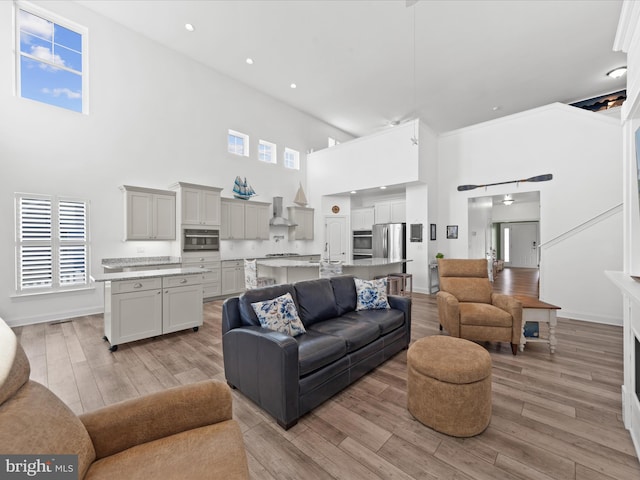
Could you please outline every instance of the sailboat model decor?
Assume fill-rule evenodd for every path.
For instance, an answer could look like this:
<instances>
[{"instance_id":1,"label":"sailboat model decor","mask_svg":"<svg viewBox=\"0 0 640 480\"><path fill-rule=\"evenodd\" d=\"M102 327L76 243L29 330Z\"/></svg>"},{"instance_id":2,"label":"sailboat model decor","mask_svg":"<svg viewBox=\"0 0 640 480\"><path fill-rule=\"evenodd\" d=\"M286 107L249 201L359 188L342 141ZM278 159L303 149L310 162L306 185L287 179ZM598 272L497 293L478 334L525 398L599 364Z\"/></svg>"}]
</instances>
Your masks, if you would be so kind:
<instances>
[{"instance_id":1,"label":"sailboat model decor","mask_svg":"<svg viewBox=\"0 0 640 480\"><path fill-rule=\"evenodd\" d=\"M306 197L302 186L300 182L299 187L293 202L300 206L306 206L308 202Z\"/></svg>"},{"instance_id":2,"label":"sailboat model decor","mask_svg":"<svg viewBox=\"0 0 640 480\"><path fill-rule=\"evenodd\" d=\"M243 181L238 175L234 182L233 193L236 198L241 199L247 200L256 194L253 188L247 182L246 177Z\"/></svg>"}]
</instances>

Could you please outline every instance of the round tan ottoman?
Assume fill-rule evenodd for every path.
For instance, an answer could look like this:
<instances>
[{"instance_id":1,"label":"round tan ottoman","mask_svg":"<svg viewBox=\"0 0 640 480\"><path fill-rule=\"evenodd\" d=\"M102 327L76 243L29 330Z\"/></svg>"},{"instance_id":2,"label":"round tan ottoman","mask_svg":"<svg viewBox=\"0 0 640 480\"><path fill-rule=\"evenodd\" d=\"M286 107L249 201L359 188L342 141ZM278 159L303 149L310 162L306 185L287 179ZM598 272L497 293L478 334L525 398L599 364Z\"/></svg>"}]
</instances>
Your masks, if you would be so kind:
<instances>
[{"instance_id":1,"label":"round tan ottoman","mask_svg":"<svg viewBox=\"0 0 640 480\"><path fill-rule=\"evenodd\" d=\"M489 353L482 347L470 341L458 338L443 336L433 336L420 339L411 345L407 354L408 376L408 410L417 420L435 430L455 437L467 437L479 434L488 426L491 416L491 359Z\"/></svg>"}]
</instances>

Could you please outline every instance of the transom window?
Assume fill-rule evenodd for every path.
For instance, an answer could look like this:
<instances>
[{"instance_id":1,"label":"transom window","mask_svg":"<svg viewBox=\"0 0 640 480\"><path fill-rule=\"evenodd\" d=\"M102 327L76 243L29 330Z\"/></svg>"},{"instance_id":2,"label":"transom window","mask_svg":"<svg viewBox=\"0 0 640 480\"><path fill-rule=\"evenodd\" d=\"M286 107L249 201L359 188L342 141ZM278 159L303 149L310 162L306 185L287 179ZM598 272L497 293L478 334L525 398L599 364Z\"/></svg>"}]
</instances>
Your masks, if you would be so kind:
<instances>
[{"instance_id":1,"label":"transom window","mask_svg":"<svg viewBox=\"0 0 640 480\"><path fill-rule=\"evenodd\" d=\"M285 168L300 170L299 152L295 150L289 148L285 148L284 153L284 164Z\"/></svg>"},{"instance_id":2,"label":"transom window","mask_svg":"<svg viewBox=\"0 0 640 480\"><path fill-rule=\"evenodd\" d=\"M17 221L16 242L16 278L16 289L18 293L31 293L72 289L87 286L89 278L88 204L83 200L67 199L46 195L16 194L16 217Z\"/></svg>"},{"instance_id":3,"label":"transom window","mask_svg":"<svg viewBox=\"0 0 640 480\"><path fill-rule=\"evenodd\" d=\"M258 146L259 150L258 155L259 160L268 163L277 164L276 145L274 144L263 140L259 140L259 144Z\"/></svg>"},{"instance_id":4,"label":"transom window","mask_svg":"<svg viewBox=\"0 0 640 480\"><path fill-rule=\"evenodd\" d=\"M87 64L86 47L87 29L65 20L37 7L19 2L16 11L16 22L19 51L17 62L19 96L78 112L88 113L86 68Z\"/></svg>"},{"instance_id":5,"label":"transom window","mask_svg":"<svg viewBox=\"0 0 640 480\"><path fill-rule=\"evenodd\" d=\"M249 156L249 136L245 134L232 130L228 130L228 152L234 154L244 156Z\"/></svg>"}]
</instances>

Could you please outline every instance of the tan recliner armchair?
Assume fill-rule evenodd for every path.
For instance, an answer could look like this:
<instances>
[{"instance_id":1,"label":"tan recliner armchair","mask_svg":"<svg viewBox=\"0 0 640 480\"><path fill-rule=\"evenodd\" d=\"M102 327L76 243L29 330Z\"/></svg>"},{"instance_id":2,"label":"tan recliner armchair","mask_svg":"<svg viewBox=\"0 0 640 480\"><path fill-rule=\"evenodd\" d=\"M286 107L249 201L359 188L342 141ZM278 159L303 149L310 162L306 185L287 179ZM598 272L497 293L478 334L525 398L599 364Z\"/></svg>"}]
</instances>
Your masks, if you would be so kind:
<instances>
[{"instance_id":1,"label":"tan recliner armchair","mask_svg":"<svg viewBox=\"0 0 640 480\"><path fill-rule=\"evenodd\" d=\"M232 419L232 399L229 387L222 382L208 381L178 387L105 407L93 412L77 416L52 392L39 383L29 380L30 368L29 362L13 331L0 318L0 452L4 455L43 455L43 460L63 454L78 455L77 479L128 479L249 479L249 473L243 439L238 423Z\"/></svg>"},{"instance_id":2,"label":"tan recliner armchair","mask_svg":"<svg viewBox=\"0 0 640 480\"><path fill-rule=\"evenodd\" d=\"M516 355L522 332L522 304L515 298L509 295L493 293L491 284L488 277L488 262L484 259L438 259L440 290L437 294L437 299L440 327L446 329L451 336L478 341L511 342L512 354Z\"/></svg>"}]
</instances>

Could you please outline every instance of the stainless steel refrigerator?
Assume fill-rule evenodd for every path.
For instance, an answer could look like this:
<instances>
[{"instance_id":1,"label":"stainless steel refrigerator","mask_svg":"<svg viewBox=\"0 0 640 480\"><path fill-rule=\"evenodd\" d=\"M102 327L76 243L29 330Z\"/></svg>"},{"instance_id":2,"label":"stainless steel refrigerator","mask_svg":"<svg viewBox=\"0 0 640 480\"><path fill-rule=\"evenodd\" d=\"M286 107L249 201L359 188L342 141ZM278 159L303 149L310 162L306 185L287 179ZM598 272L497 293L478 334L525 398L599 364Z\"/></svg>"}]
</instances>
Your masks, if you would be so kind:
<instances>
[{"instance_id":1,"label":"stainless steel refrigerator","mask_svg":"<svg viewBox=\"0 0 640 480\"><path fill-rule=\"evenodd\" d=\"M406 229L406 223L391 223L387 224L374 224L372 233L373 237L373 258L384 258L395 261L405 259L405 253Z\"/></svg>"}]
</instances>

